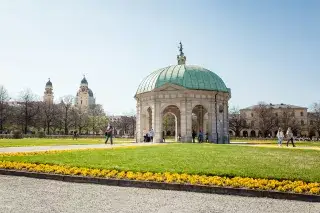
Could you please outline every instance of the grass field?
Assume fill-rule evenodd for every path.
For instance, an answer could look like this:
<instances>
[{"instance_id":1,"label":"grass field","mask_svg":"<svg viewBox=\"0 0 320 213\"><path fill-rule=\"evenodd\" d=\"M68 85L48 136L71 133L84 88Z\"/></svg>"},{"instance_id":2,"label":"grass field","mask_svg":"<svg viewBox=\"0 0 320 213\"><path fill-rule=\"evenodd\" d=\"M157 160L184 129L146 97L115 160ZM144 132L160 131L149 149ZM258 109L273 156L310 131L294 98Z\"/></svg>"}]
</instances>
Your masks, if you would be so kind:
<instances>
[{"instance_id":1,"label":"grass field","mask_svg":"<svg viewBox=\"0 0 320 213\"><path fill-rule=\"evenodd\" d=\"M162 146L137 147L131 148L122 148L106 150L86 150L35 155L31 156L17 156L5 157L0 155L0 160L6 160L22 162L43 163L73 166L92 168L99 168L147 172L173 172L193 174L201 174L227 176L235 176L259 178L268 178L298 180L320 182L320 151L288 148L275 148L255 147L236 145L194 144L171 144Z\"/></svg>"},{"instance_id":2,"label":"grass field","mask_svg":"<svg viewBox=\"0 0 320 213\"><path fill-rule=\"evenodd\" d=\"M86 138L74 140L70 138L71 139L57 139L37 138L25 138L23 139L0 139L0 147L7 147L28 146L43 146L64 145L69 145L90 144L100 144L104 143L104 138L97 139L97 138L94 139ZM120 143L129 143L134 141L134 139L116 138L115 137L114 142L115 144Z\"/></svg>"}]
</instances>

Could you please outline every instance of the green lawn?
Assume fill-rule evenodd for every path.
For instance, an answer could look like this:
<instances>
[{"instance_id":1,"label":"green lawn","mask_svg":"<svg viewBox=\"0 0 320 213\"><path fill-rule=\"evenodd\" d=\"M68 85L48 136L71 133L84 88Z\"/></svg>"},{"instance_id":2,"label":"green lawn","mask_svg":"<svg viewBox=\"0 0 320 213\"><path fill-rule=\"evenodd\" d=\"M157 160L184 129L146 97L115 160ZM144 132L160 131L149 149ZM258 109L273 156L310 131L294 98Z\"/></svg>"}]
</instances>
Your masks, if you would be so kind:
<instances>
[{"instance_id":1,"label":"green lawn","mask_svg":"<svg viewBox=\"0 0 320 213\"><path fill-rule=\"evenodd\" d=\"M266 178L287 179L320 182L320 151L316 150L311 150L287 148L276 148L254 147L235 145L195 144L168 144L170 145L144 147L97 150L83 150L68 152L64 152L53 154L43 154L32 156L24 156L0 157L0 160L6 160L22 162L44 163L74 166L96 168L116 169L120 170L162 172L171 172L228 176L238 176L245 177Z\"/></svg>"},{"instance_id":2,"label":"green lawn","mask_svg":"<svg viewBox=\"0 0 320 213\"><path fill-rule=\"evenodd\" d=\"M66 139L56 139L38 138L34 138L14 139L0 139L0 147L7 147L28 146L42 146L63 145L67 145L88 144L101 144L104 142L104 138L102 137L99 139L95 138L95 139L86 138L74 140L72 138ZM115 137L114 142L115 144L120 143L129 143L134 141L134 139L116 138Z\"/></svg>"}]
</instances>

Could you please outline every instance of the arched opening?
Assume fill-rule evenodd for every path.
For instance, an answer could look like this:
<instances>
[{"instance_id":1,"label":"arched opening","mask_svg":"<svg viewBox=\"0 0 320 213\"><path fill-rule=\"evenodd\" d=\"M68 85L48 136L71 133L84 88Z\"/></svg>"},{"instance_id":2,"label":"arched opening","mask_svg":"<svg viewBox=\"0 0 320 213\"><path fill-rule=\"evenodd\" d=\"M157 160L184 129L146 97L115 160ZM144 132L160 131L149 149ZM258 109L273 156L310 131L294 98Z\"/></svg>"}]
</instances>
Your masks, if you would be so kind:
<instances>
[{"instance_id":1,"label":"arched opening","mask_svg":"<svg viewBox=\"0 0 320 213\"><path fill-rule=\"evenodd\" d=\"M243 131L243 137L248 137L248 132L247 131Z\"/></svg>"},{"instance_id":2,"label":"arched opening","mask_svg":"<svg viewBox=\"0 0 320 213\"><path fill-rule=\"evenodd\" d=\"M250 133L251 138L252 137L256 137L256 133L253 129Z\"/></svg>"},{"instance_id":3,"label":"arched opening","mask_svg":"<svg viewBox=\"0 0 320 213\"><path fill-rule=\"evenodd\" d=\"M206 108L205 108L201 105L197 105L193 108L192 113L192 131L195 131L199 138L199 136L201 136L203 141L205 141L207 137L208 125L208 112Z\"/></svg>"},{"instance_id":4,"label":"arched opening","mask_svg":"<svg viewBox=\"0 0 320 213\"><path fill-rule=\"evenodd\" d=\"M173 105L168 105L162 112L162 123L161 127L162 137L164 140L165 141L170 141L170 136L174 136L174 141L179 141L181 136L181 117L180 110L177 106Z\"/></svg>"},{"instance_id":5,"label":"arched opening","mask_svg":"<svg viewBox=\"0 0 320 213\"><path fill-rule=\"evenodd\" d=\"M141 135L144 142L149 142L151 141L150 133L151 129L153 129L152 124L152 109L153 108L149 107L144 112L142 115L142 121L141 128L142 132L140 134L142 133L142 135Z\"/></svg>"},{"instance_id":6,"label":"arched opening","mask_svg":"<svg viewBox=\"0 0 320 213\"><path fill-rule=\"evenodd\" d=\"M234 134L234 132L230 130L229 133L230 136L234 136L233 132Z\"/></svg>"},{"instance_id":7,"label":"arched opening","mask_svg":"<svg viewBox=\"0 0 320 213\"><path fill-rule=\"evenodd\" d=\"M175 132L175 126L176 118L174 114L169 112L168 112L163 116L163 120L162 124L163 123L162 127L164 134L165 137L167 138L171 136L174 136Z\"/></svg>"}]
</instances>

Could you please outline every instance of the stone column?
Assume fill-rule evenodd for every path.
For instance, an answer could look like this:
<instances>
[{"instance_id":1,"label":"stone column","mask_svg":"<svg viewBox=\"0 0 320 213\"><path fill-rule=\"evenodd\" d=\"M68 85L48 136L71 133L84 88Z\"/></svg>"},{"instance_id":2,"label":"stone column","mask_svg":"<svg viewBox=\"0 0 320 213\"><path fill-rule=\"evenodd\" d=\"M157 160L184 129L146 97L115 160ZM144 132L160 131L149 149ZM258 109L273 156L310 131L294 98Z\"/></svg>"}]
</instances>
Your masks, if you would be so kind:
<instances>
[{"instance_id":1,"label":"stone column","mask_svg":"<svg viewBox=\"0 0 320 213\"><path fill-rule=\"evenodd\" d=\"M211 112L209 113L208 111L208 140L209 142L213 142L213 128L212 130L213 126L212 124L213 116Z\"/></svg>"},{"instance_id":2,"label":"stone column","mask_svg":"<svg viewBox=\"0 0 320 213\"><path fill-rule=\"evenodd\" d=\"M228 100L225 100L224 103L224 124L225 122L224 127L224 134L225 138L226 138L224 143L230 143L229 127L229 121L228 112L229 114L228 109Z\"/></svg>"},{"instance_id":3,"label":"stone column","mask_svg":"<svg viewBox=\"0 0 320 213\"><path fill-rule=\"evenodd\" d=\"M177 126L178 135L182 136L181 135L181 111L177 118L178 119Z\"/></svg>"},{"instance_id":4,"label":"stone column","mask_svg":"<svg viewBox=\"0 0 320 213\"><path fill-rule=\"evenodd\" d=\"M158 143L161 142L162 142L162 117L161 106L159 101L155 101L153 109L153 120L154 134L155 132L154 138L154 142Z\"/></svg>"},{"instance_id":5,"label":"stone column","mask_svg":"<svg viewBox=\"0 0 320 213\"><path fill-rule=\"evenodd\" d=\"M218 118L218 101L214 99L212 103L212 117L211 115L212 119L211 118L212 126L212 140L214 143L218 143L219 134L217 133L219 133L218 128L219 119Z\"/></svg>"},{"instance_id":6,"label":"stone column","mask_svg":"<svg viewBox=\"0 0 320 213\"><path fill-rule=\"evenodd\" d=\"M175 117L175 140L177 143L178 139L178 119L176 115Z\"/></svg>"},{"instance_id":7,"label":"stone column","mask_svg":"<svg viewBox=\"0 0 320 213\"><path fill-rule=\"evenodd\" d=\"M191 142L192 140L192 103L191 101L187 101L186 106L186 130L185 141L187 142Z\"/></svg>"},{"instance_id":8,"label":"stone column","mask_svg":"<svg viewBox=\"0 0 320 213\"><path fill-rule=\"evenodd\" d=\"M136 142L141 142L141 128L140 115L141 117L140 109L140 105L138 101L137 100L136 111L136 134L135 132L136 136L135 134L136 138Z\"/></svg>"},{"instance_id":9,"label":"stone column","mask_svg":"<svg viewBox=\"0 0 320 213\"><path fill-rule=\"evenodd\" d=\"M181 106L180 110L181 114L181 141L184 142L191 142L192 140L192 113L191 104L193 104L189 101L185 100L181 102Z\"/></svg>"},{"instance_id":10,"label":"stone column","mask_svg":"<svg viewBox=\"0 0 320 213\"><path fill-rule=\"evenodd\" d=\"M180 123L181 131L180 129L181 133L181 141L184 142L185 142L185 138L187 133L186 132L186 103L185 101L181 101L180 106Z\"/></svg>"}]
</instances>

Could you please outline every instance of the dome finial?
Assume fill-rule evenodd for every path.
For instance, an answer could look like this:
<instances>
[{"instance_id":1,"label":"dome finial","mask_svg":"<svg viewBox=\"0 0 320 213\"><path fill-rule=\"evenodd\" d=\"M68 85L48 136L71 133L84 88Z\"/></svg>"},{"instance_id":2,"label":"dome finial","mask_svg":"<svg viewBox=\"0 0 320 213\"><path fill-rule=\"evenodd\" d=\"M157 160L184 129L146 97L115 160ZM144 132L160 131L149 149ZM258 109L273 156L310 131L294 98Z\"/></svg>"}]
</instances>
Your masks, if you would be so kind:
<instances>
[{"instance_id":1,"label":"dome finial","mask_svg":"<svg viewBox=\"0 0 320 213\"><path fill-rule=\"evenodd\" d=\"M178 65L184 65L186 60L186 56L185 58L183 51L183 46L181 41L180 40L179 47L178 46L180 53L177 57L178 63Z\"/></svg>"}]
</instances>

